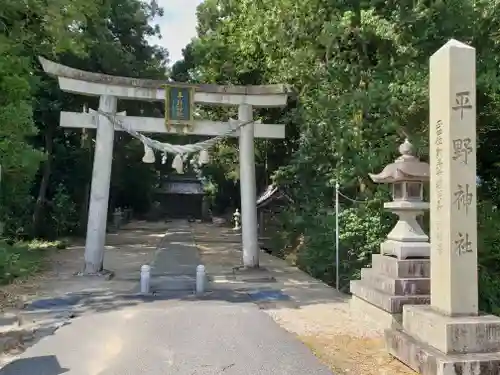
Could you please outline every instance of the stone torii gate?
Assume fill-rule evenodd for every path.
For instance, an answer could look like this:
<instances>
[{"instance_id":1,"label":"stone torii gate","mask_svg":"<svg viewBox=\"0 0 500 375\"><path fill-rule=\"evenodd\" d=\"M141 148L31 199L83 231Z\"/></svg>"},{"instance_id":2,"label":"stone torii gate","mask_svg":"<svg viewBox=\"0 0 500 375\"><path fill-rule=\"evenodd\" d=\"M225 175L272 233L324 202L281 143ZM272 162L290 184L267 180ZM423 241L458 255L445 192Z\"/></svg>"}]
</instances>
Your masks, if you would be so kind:
<instances>
[{"instance_id":1,"label":"stone torii gate","mask_svg":"<svg viewBox=\"0 0 500 375\"><path fill-rule=\"evenodd\" d=\"M62 91L90 96L99 96L99 111L112 114L126 127L142 133L179 133L174 127L167 127L164 118L138 117L116 114L118 99L154 101L165 101L166 95L165 85L173 83L165 81L114 76L83 71L65 66L39 57L45 72L57 78ZM85 250L85 274L97 274L103 270L104 251L110 182L113 154L114 132L124 130L112 124L106 116L95 112L91 113L62 112L60 116L60 126L70 128L97 128ZM285 125L251 123L242 127L231 135L239 138L240 181L242 225L243 266L251 268L259 266L259 253L257 224L254 138L281 139L285 137ZM207 105L226 106L238 106L238 122L247 122L253 119L252 107L285 107L291 92L286 85L240 86L229 86L207 84L199 85L175 85L193 89L193 102ZM197 135L213 136L225 134L231 127L231 123L201 120L193 122L192 131L188 134Z\"/></svg>"}]
</instances>

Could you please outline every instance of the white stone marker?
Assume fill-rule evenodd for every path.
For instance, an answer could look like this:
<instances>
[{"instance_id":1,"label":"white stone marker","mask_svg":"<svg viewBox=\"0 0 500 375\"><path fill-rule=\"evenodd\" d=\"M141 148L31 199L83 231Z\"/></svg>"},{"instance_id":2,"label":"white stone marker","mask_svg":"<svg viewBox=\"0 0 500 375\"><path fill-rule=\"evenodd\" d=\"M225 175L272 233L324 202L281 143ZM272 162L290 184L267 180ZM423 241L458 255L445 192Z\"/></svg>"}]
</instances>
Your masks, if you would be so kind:
<instances>
[{"instance_id":1,"label":"white stone marker","mask_svg":"<svg viewBox=\"0 0 500 375\"><path fill-rule=\"evenodd\" d=\"M431 191L431 306L403 305L403 331L397 327L386 331L386 344L392 354L416 371L425 375L483 375L498 374L500 359L500 318L492 315L478 315L476 184L476 124L475 49L455 40L450 40L430 58L430 141Z\"/></svg>"},{"instance_id":2,"label":"white stone marker","mask_svg":"<svg viewBox=\"0 0 500 375\"><path fill-rule=\"evenodd\" d=\"M477 246L476 179L476 108L475 49L455 40L450 40L430 58L430 150L431 186L431 307L449 316L478 314Z\"/></svg>"}]
</instances>

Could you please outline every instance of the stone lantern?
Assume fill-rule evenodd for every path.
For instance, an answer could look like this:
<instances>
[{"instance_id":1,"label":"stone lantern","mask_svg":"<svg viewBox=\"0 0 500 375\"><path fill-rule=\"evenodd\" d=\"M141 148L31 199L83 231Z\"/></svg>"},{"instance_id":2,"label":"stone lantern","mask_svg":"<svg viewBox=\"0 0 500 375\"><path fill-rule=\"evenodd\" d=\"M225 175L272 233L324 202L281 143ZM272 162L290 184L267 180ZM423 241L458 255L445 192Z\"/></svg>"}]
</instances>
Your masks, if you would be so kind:
<instances>
[{"instance_id":1,"label":"stone lantern","mask_svg":"<svg viewBox=\"0 0 500 375\"><path fill-rule=\"evenodd\" d=\"M352 296L350 303L351 312L357 316L365 318L367 316L383 329L401 325L403 306L407 304L413 305L426 304L430 303L430 249L429 238L423 231L417 220L419 216L429 209L429 203L423 201L423 185L430 180L430 168L428 164L420 161L414 154L412 145L407 139L399 148L400 155L393 164L388 165L378 174L369 174L373 182L391 184L393 201L385 203L384 207L398 216L399 220L387 237L385 241L380 244L380 254L372 254L372 262L371 267L361 268L361 279L350 281L350 289Z\"/></svg>"},{"instance_id":2,"label":"stone lantern","mask_svg":"<svg viewBox=\"0 0 500 375\"><path fill-rule=\"evenodd\" d=\"M428 182L430 174L429 164L421 161L415 156L412 144L406 139L399 149L401 156L396 159L394 163L388 165L378 174L370 174L371 179L376 183L386 183L391 184L393 201L385 203L384 207L400 217L398 222L381 245L381 253L403 259L416 257L421 258L430 256L430 250L429 237L425 234L417 220L417 217L423 215L425 211L429 209L429 203L423 200L424 183Z\"/></svg>"}]
</instances>

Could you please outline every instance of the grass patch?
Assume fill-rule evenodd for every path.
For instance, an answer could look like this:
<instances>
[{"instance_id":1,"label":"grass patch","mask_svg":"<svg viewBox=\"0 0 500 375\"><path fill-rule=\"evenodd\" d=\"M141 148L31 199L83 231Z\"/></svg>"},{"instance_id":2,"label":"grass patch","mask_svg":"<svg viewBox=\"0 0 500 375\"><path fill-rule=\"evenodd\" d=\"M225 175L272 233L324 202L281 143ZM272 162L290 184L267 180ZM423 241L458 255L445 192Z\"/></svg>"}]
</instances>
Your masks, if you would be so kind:
<instances>
[{"instance_id":1,"label":"grass patch","mask_svg":"<svg viewBox=\"0 0 500 375\"><path fill-rule=\"evenodd\" d=\"M67 245L62 241L46 242L48 241L35 240L27 242L19 242L10 244L5 241L0 240L0 284L5 285L10 283L16 279L26 277L36 273L42 270L44 266L44 262L50 250L57 249L64 249Z\"/></svg>"}]
</instances>

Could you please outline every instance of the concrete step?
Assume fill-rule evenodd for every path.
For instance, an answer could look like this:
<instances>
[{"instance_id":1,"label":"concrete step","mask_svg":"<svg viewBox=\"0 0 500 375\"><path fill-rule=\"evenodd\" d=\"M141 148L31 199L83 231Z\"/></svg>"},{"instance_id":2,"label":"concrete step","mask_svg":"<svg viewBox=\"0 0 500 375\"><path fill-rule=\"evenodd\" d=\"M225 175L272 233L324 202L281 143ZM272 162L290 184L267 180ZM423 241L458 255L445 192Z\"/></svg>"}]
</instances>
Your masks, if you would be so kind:
<instances>
[{"instance_id":1,"label":"concrete step","mask_svg":"<svg viewBox=\"0 0 500 375\"><path fill-rule=\"evenodd\" d=\"M371 268L363 268L361 271L361 279L367 284L372 286L372 287L390 295L398 295L402 296L409 295L425 295L430 294L430 279L426 278L393 278L377 272Z\"/></svg>"},{"instance_id":2,"label":"concrete step","mask_svg":"<svg viewBox=\"0 0 500 375\"><path fill-rule=\"evenodd\" d=\"M430 278L430 259L410 259L400 260L396 258L379 254L372 254L372 268L378 273L383 274L395 279L416 278Z\"/></svg>"},{"instance_id":3,"label":"concrete step","mask_svg":"<svg viewBox=\"0 0 500 375\"><path fill-rule=\"evenodd\" d=\"M394 295L390 295L374 288L363 280L354 280L350 282L350 290L352 294L378 307L383 310L392 314L396 314L402 313L402 309L403 305L408 304L418 305L423 304L430 304L430 295L410 295L404 296Z\"/></svg>"}]
</instances>

